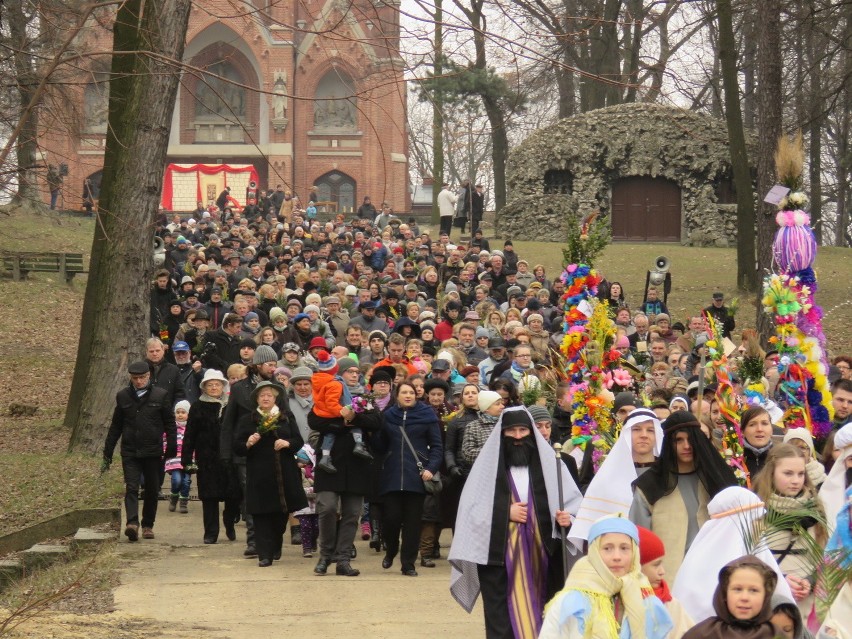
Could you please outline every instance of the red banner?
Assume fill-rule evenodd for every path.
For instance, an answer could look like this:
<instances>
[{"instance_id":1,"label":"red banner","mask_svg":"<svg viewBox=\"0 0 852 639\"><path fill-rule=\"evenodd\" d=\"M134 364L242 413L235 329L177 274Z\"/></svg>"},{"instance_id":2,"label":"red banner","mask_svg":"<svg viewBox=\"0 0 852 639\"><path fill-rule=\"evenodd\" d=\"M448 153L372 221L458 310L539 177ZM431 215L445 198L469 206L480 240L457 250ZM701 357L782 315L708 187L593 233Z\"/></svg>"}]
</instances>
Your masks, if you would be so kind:
<instances>
[{"instance_id":1,"label":"red banner","mask_svg":"<svg viewBox=\"0 0 852 639\"><path fill-rule=\"evenodd\" d=\"M204 202L201 192L201 185L200 174L213 175L224 172L225 186L229 185L227 179L228 173L249 173L249 181L259 182L259 176L254 166L250 165L235 166L224 164L217 165L199 164L184 166L176 164L169 164L166 168L164 176L161 203L162 208L169 211L173 210L173 172L182 173L189 173L193 172L197 173L196 184L197 188L196 201ZM228 199L238 208L242 208L241 202L232 196Z\"/></svg>"}]
</instances>

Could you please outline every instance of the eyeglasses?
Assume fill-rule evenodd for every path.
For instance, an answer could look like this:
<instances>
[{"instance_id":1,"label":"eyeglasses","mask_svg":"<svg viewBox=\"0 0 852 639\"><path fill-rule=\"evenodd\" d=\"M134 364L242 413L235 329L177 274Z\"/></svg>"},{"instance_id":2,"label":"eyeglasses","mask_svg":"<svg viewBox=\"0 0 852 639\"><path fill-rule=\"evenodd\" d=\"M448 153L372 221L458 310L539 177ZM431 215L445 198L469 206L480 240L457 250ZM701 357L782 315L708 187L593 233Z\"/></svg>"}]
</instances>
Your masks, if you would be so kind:
<instances>
[{"instance_id":1,"label":"eyeglasses","mask_svg":"<svg viewBox=\"0 0 852 639\"><path fill-rule=\"evenodd\" d=\"M531 358L532 355L530 354L516 354L516 357L521 358Z\"/></svg>"}]
</instances>

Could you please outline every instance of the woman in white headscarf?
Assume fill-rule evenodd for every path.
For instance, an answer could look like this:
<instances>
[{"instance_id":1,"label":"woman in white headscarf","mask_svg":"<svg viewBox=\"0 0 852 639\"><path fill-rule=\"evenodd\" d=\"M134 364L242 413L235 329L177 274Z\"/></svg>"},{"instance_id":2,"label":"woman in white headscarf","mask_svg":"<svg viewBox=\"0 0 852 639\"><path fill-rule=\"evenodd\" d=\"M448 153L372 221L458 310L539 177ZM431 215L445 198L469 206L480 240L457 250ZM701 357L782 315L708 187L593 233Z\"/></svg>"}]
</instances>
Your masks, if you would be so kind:
<instances>
[{"instance_id":1,"label":"woman in white headscarf","mask_svg":"<svg viewBox=\"0 0 852 639\"><path fill-rule=\"evenodd\" d=\"M594 522L604 516L629 512L633 499L633 489L632 484L655 460L659 456L663 439L661 424L655 413L649 409L640 408L632 411L624 423L620 435L589 485L578 513L569 533L569 537L580 544L588 539L588 533ZM654 434L649 437L648 428L649 422Z\"/></svg>"},{"instance_id":2,"label":"woman in white headscarf","mask_svg":"<svg viewBox=\"0 0 852 639\"><path fill-rule=\"evenodd\" d=\"M834 442L835 450L840 453L819 492L819 497L823 504L828 523L832 531L838 515L845 503L845 494L847 487L847 477L849 473L847 469L852 468L852 424L848 424L837 431Z\"/></svg>"},{"instance_id":3,"label":"woman in white headscarf","mask_svg":"<svg viewBox=\"0 0 852 639\"><path fill-rule=\"evenodd\" d=\"M793 597L773 555L765 543L759 543L760 523L766 513L765 505L758 496L744 488L735 486L723 489L708 504L710 520L703 525L693 542L682 563L673 586L672 593L695 622L699 623L716 614L713 607L713 598L719 572L726 564L744 555L753 554L779 574L776 593L792 602Z\"/></svg>"}]
</instances>

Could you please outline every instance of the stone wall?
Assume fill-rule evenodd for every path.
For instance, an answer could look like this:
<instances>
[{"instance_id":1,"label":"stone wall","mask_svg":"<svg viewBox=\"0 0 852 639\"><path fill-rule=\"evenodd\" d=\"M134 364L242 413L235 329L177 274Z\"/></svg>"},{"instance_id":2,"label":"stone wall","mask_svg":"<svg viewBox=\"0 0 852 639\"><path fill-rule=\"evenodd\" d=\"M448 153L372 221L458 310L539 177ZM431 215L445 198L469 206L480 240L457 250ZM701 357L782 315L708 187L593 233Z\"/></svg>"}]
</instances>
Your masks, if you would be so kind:
<instances>
[{"instance_id":1,"label":"stone wall","mask_svg":"<svg viewBox=\"0 0 852 639\"><path fill-rule=\"evenodd\" d=\"M736 243L736 204L719 204L716 187L731 176L726 126L724 122L688 111L654 104L632 103L596 110L562 120L550 127L537 131L510 153L507 168L508 203L498 217L498 234L515 239L563 241L569 219L599 208L606 220L610 212L611 185L620 178L643 176L667 178L681 187L682 209L681 243L708 246L727 246ZM551 169L568 170L572 177L572 193L568 195L544 194L544 173Z\"/></svg>"}]
</instances>

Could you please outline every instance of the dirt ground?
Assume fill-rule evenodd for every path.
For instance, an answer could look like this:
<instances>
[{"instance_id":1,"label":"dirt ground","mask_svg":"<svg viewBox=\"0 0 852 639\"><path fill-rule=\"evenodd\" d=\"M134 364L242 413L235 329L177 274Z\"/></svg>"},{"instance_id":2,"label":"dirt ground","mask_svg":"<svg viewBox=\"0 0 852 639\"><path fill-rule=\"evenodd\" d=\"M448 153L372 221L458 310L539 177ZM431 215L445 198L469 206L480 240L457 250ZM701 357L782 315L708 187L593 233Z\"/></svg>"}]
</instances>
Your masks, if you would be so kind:
<instances>
[{"instance_id":1,"label":"dirt ground","mask_svg":"<svg viewBox=\"0 0 852 639\"><path fill-rule=\"evenodd\" d=\"M398 562L387 572L380 567L381 555L369 549L366 541L357 540L358 557L352 562L362 573L356 578L336 577L333 566L325 578L312 575L316 558L302 558L301 547L285 544L284 558L269 568L258 568L256 560L243 558L245 527L237 525L238 541L229 543L223 536L217 545L202 545L201 503L192 501L189 515L168 512L163 501L158 513L155 540L129 544L124 538L115 546L117 577L111 609L108 600L80 615L54 609L41 612L0 636L20 639L136 639L142 637L233 639L279 636L284 628L295 636L316 636L328 639L367 635L376 639L420 639L424 635L451 637L480 637L484 635L481 607L468 616L449 595L449 565L440 559L436 568L418 568L418 578L402 577ZM448 533L442 537L442 555L446 558L450 537ZM85 609L85 594L68 609ZM0 610L0 628L5 616Z\"/></svg>"}]
</instances>

